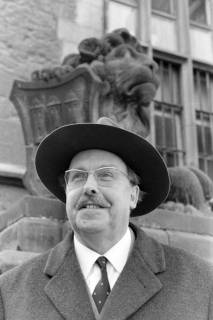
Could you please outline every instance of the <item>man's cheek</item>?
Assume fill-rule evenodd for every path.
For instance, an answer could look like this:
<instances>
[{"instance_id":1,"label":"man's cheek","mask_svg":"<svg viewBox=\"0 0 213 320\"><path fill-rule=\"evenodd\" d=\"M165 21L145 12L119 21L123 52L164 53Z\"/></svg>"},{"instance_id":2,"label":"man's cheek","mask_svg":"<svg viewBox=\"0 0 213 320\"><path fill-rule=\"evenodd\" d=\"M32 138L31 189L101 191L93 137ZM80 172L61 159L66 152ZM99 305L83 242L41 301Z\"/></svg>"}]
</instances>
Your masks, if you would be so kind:
<instances>
[{"instance_id":1,"label":"man's cheek","mask_svg":"<svg viewBox=\"0 0 213 320\"><path fill-rule=\"evenodd\" d=\"M73 208L77 206L76 205L80 196L79 193L72 191L73 192L68 192L66 196L66 205L68 208L71 207Z\"/></svg>"}]
</instances>

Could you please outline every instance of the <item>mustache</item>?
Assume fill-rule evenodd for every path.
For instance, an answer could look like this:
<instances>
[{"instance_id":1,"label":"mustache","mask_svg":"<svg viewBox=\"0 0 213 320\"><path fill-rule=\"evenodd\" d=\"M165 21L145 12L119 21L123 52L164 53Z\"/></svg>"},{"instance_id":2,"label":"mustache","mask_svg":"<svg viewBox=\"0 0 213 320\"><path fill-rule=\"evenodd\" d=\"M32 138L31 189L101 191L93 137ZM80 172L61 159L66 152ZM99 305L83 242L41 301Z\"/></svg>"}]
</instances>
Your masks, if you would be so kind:
<instances>
[{"instance_id":1,"label":"mustache","mask_svg":"<svg viewBox=\"0 0 213 320\"><path fill-rule=\"evenodd\" d=\"M86 197L84 196L79 199L76 204L76 207L78 210L82 208L86 207L86 205L91 204L98 206L102 208L110 207L110 203L102 197L100 196L94 195L96 196L88 196Z\"/></svg>"}]
</instances>

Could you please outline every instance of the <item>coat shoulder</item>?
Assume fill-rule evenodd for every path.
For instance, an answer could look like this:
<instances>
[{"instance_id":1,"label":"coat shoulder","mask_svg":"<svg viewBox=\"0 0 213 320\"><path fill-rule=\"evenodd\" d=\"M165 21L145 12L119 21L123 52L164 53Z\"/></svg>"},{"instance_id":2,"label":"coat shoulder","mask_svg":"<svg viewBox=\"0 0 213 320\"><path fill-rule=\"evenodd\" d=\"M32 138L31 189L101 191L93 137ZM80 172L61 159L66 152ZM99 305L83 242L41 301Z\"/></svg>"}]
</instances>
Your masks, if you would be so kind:
<instances>
[{"instance_id":1,"label":"coat shoulder","mask_svg":"<svg viewBox=\"0 0 213 320\"><path fill-rule=\"evenodd\" d=\"M8 287L10 284L13 285L18 282L20 282L29 277L32 277L32 275L39 272L41 273L44 268L45 265L48 258L49 254L50 251L48 251L44 253L32 258L26 262L7 271L0 276L0 288L4 287L4 286Z\"/></svg>"},{"instance_id":2,"label":"coat shoulder","mask_svg":"<svg viewBox=\"0 0 213 320\"><path fill-rule=\"evenodd\" d=\"M4 273L0 277L0 288L5 285L12 283L13 284L17 282L22 283L20 282L25 282L29 279L39 279L39 277L46 277L48 274L48 269L52 269L55 273L60 266L71 247L71 241L72 234L67 234L64 239L51 249L37 256L32 258L26 262Z\"/></svg>"},{"instance_id":3,"label":"coat shoulder","mask_svg":"<svg viewBox=\"0 0 213 320\"><path fill-rule=\"evenodd\" d=\"M211 274L212 271L213 273L213 265L209 262L196 255L189 252L183 249L178 248L162 244L162 246L164 250L166 260L170 262L170 263L175 262L175 263L179 262L182 265L190 266L192 268L196 268L200 269L209 270Z\"/></svg>"},{"instance_id":4,"label":"coat shoulder","mask_svg":"<svg viewBox=\"0 0 213 320\"><path fill-rule=\"evenodd\" d=\"M164 252L166 265L166 269L168 273L172 273L176 276L180 275L184 278L185 277L189 282L191 281L199 287L200 286L207 289L212 290L213 286L213 265L207 261L195 255L185 251L185 250L165 245L162 245Z\"/></svg>"}]
</instances>

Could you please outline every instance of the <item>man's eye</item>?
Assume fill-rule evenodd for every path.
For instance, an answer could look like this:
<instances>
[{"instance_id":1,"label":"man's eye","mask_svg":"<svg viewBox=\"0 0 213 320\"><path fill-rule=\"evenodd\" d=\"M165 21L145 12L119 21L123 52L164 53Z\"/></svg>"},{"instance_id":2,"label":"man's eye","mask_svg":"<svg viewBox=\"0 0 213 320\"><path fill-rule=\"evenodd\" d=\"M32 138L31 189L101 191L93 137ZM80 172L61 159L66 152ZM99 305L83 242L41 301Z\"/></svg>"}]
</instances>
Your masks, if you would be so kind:
<instances>
[{"instance_id":1,"label":"man's eye","mask_svg":"<svg viewBox=\"0 0 213 320\"><path fill-rule=\"evenodd\" d=\"M98 171L98 175L97 173L99 179L105 179L105 180L109 179L113 179L114 177L113 172L109 170L103 170L99 172Z\"/></svg>"},{"instance_id":2,"label":"man's eye","mask_svg":"<svg viewBox=\"0 0 213 320\"><path fill-rule=\"evenodd\" d=\"M76 172L78 173L74 173L70 176L70 180L75 182L76 181L81 181L85 179L85 173L81 172Z\"/></svg>"}]
</instances>

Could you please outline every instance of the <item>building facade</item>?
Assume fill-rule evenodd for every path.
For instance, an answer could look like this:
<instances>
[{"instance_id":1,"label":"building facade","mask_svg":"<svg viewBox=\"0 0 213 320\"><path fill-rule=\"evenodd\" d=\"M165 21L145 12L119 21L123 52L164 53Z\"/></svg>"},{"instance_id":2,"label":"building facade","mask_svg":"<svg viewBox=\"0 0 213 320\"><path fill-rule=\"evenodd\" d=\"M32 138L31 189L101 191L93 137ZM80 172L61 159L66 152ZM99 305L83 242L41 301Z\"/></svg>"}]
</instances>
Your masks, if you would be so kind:
<instances>
[{"instance_id":1,"label":"building facade","mask_svg":"<svg viewBox=\"0 0 213 320\"><path fill-rule=\"evenodd\" d=\"M0 72L7 81L0 85L1 113L0 117L1 125L1 131L5 132L0 139L0 174L5 177L21 177L25 169L25 160L24 143L20 123L15 111L8 98L13 79L20 79L29 80L31 72L36 69L48 67L59 64L63 57L70 53L76 52L78 43L84 38L93 36L100 37L105 33L121 27L125 27L140 40L148 55L152 56L159 66L160 87L151 108L151 133L149 139L159 150L165 159L168 166L179 166L184 165L197 166L204 171L213 179L213 16L213 0L117 0L88 0L72 1L62 0L52 5L50 1L41 2L29 1L15 1L13 5L5 1L1 0L9 25L2 19L0 23L4 25L5 35L2 39L2 45L6 46L7 52L2 50L2 62L5 66L0 66ZM16 32L17 40L10 43L9 35ZM30 9L35 11L35 16L29 16ZM7 27L10 32L7 39Z\"/></svg>"},{"instance_id":2,"label":"building facade","mask_svg":"<svg viewBox=\"0 0 213 320\"><path fill-rule=\"evenodd\" d=\"M156 146L164 157L169 166L191 165L197 166L213 178L213 86L213 6L213 0L184 0L180 1L174 0L130 1L110 1L105 1L105 27L107 31L124 25L137 35L149 53L158 63L159 67L160 87L152 107L151 117L152 127L151 140ZM121 22L116 18L123 12Z\"/></svg>"},{"instance_id":3,"label":"building facade","mask_svg":"<svg viewBox=\"0 0 213 320\"><path fill-rule=\"evenodd\" d=\"M117 0L104 0L99 2L91 1L80 1L76 8L76 15L74 20L61 17L58 31L62 44L62 55L75 50L75 46L78 39L95 33L97 36L121 27L125 27L140 40L147 52L151 56L158 62L159 68L160 86L155 100L151 108L151 119L152 129L150 139L156 146L164 157L169 166L191 165L197 166L205 172L213 179L213 96L212 92L213 80L213 1L209 0ZM77 38L67 31L75 29Z\"/></svg>"}]
</instances>

